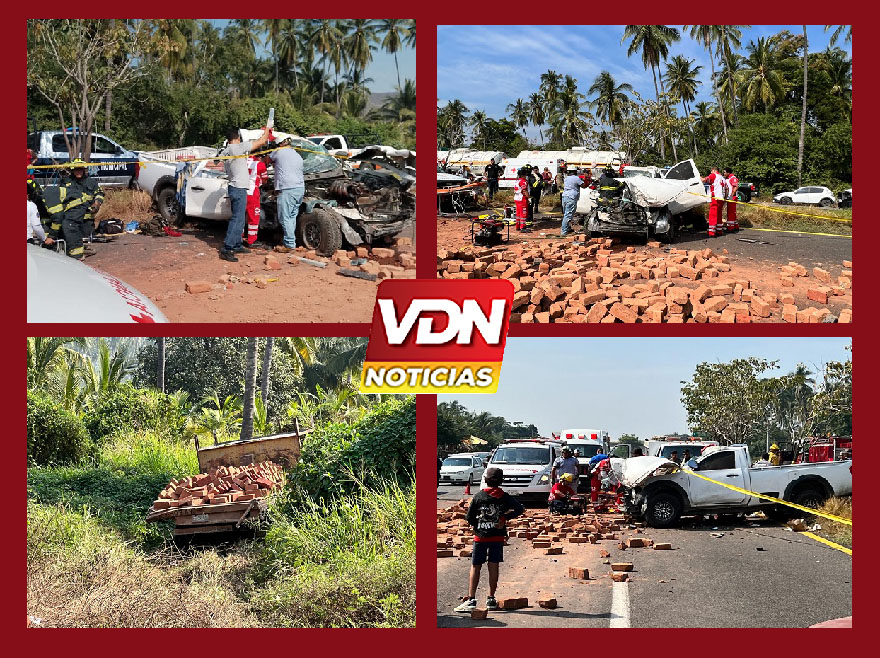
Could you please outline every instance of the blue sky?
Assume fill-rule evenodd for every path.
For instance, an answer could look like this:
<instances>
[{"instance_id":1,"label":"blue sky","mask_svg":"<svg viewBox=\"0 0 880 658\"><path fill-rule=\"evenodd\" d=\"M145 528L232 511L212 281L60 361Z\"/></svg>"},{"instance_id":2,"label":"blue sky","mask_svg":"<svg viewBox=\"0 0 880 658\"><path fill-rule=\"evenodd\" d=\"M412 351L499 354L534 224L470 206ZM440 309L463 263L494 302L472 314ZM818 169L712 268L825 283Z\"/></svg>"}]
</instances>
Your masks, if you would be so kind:
<instances>
[{"instance_id":1,"label":"blue sky","mask_svg":"<svg viewBox=\"0 0 880 658\"><path fill-rule=\"evenodd\" d=\"M844 361L850 353L843 349L852 342L849 338L725 338L508 338L497 394L438 395L438 403L457 399L467 408L505 417L509 421L535 423L544 437L565 428L596 428L609 430L613 439L630 432L644 439L659 434L687 431L686 414L680 403L680 382L690 380L697 364L703 362L723 362L753 356L780 361L776 375L791 372L799 362L819 373L828 361Z\"/></svg>"},{"instance_id":2,"label":"blue sky","mask_svg":"<svg viewBox=\"0 0 880 658\"><path fill-rule=\"evenodd\" d=\"M394 92L397 86L397 77L393 55L385 53L378 47L373 53L373 61L366 71L366 76L375 79L368 86L373 93ZM404 48L397 53L401 84L408 78L414 80L416 79L416 67L415 48ZM212 24L222 29L230 20L210 20ZM267 57L270 51L265 48L257 53L259 57Z\"/></svg>"},{"instance_id":3,"label":"blue sky","mask_svg":"<svg viewBox=\"0 0 880 658\"><path fill-rule=\"evenodd\" d=\"M584 94L601 71L608 70L618 83L627 82L643 97L656 98L651 70L645 70L638 55L628 58L626 54L627 45L620 43L624 25L554 26L440 26L437 30L438 53L437 92L440 106L457 97L471 110L481 110L496 119L505 115L507 105L538 90L540 74L552 69L563 75L570 74L578 80L580 92ZM711 71L707 51L678 26L674 26L682 33L682 39L670 48L670 57L680 53L704 67L698 76L702 81L697 100L712 101L709 86ZM775 34L784 29L799 33L802 26L760 25L743 30L743 55L748 41ZM828 43L831 32L825 34L823 25L807 26L811 51L824 50ZM837 45L851 54L851 46L840 38ZM527 131L529 138L538 139L538 130L530 127Z\"/></svg>"}]
</instances>

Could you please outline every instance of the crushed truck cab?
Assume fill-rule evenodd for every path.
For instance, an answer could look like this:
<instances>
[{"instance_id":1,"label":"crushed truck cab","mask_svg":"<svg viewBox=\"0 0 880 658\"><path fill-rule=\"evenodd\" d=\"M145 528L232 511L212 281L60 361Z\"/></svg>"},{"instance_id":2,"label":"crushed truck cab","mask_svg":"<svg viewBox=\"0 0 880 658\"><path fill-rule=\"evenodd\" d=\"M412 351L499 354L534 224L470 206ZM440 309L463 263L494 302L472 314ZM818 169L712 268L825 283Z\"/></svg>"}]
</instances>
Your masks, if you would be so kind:
<instances>
[{"instance_id":1,"label":"crushed truck cab","mask_svg":"<svg viewBox=\"0 0 880 658\"><path fill-rule=\"evenodd\" d=\"M817 507L832 496L850 496L852 491L851 460L836 462L794 464L779 466L753 467L747 446L708 447L698 459L692 459L685 468L665 458L647 456L611 461L616 477L626 490L625 501L627 512L638 518L642 518L653 527L661 528L675 526L681 517L688 514L733 514L761 510L771 516L783 518L795 513L794 509L747 493L752 492L809 507ZM739 490L720 485L731 485Z\"/></svg>"}]
</instances>

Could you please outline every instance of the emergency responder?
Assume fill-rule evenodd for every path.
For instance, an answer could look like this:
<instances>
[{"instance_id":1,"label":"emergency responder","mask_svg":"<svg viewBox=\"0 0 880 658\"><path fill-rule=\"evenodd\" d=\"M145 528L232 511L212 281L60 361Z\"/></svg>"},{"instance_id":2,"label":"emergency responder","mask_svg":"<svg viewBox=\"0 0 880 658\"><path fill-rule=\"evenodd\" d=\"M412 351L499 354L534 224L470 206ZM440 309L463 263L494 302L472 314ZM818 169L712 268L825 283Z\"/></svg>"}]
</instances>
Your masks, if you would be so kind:
<instances>
[{"instance_id":1,"label":"emergency responder","mask_svg":"<svg viewBox=\"0 0 880 658\"><path fill-rule=\"evenodd\" d=\"M532 168L532 178L530 182L530 216L532 219L539 210L539 203L544 183L544 180L537 165Z\"/></svg>"},{"instance_id":2,"label":"emergency responder","mask_svg":"<svg viewBox=\"0 0 880 658\"><path fill-rule=\"evenodd\" d=\"M775 443L770 446L769 453L770 456L769 461L773 466L777 466L781 465L782 461L780 450L779 446Z\"/></svg>"},{"instance_id":3,"label":"emergency responder","mask_svg":"<svg viewBox=\"0 0 880 658\"><path fill-rule=\"evenodd\" d=\"M574 479L571 473L563 473L558 480L552 487L548 499L550 513L560 513L565 510L571 499L576 493L572 484Z\"/></svg>"},{"instance_id":4,"label":"emergency responder","mask_svg":"<svg viewBox=\"0 0 880 658\"><path fill-rule=\"evenodd\" d=\"M28 176L27 181L28 195L28 199L35 204L42 219L50 219L50 214L47 209L40 185L34 181L32 177Z\"/></svg>"},{"instance_id":5,"label":"emergency responder","mask_svg":"<svg viewBox=\"0 0 880 658\"><path fill-rule=\"evenodd\" d=\"M607 166L604 170L598 181L599 197L599 204L605 206L613 206L622 193L622 183L616 179L614 170L611 166Z\"/></svg>"},{"instance_id":6,"label":"emergency responder","mask_svg":"<svg viewBox=\"0 0 880 658\"><path fill-rule=\"evenodd\" d=\"M561 229L561 236L566 236L572 232L570 224L576 210L578 200L580 196L581 188L585 186L583 179L574 172L563 180L563 190L561 199L563 210L563 217Z\"/></svg>"},{"instance_id":7,"label":"emergency responder","mask_svg":"<svg viewBox=\"0 0 880 658\"><path fill-rule=\"evenodd\" d=\"M729 232L734 232L739 230L739 225L737 219L737 205L738 199L737 194L739 182L737 178L730 167L726 167L724 171L729 190L728 195L726 229Z\"/></svg>"},{"instance_id":8,"label":"emergency responder","mask_svg":"<svg viewBox=\"0 0 880 658\"><path fill-rule=\"evenodd\" d=\"M53 239L47 236L42 223L39 209L33 199L34 193L31 180L28 180L27 191L27 242L33 244L39 245L43 244L50 245L54 243Z\"/></svg>"},{"instance_id":9,"label":"emergency responder","mask_svg":"<svg viewBox=\"0 0 880 658\"><path fill-rule=\"evenodd\" d=\"M487 182L488 197L491 200L498 191L498 181L504 169L496 163L494 158L492 158L489 165L486 166L485 171Z\"/></svg>"},{"instance_id":10,"label":"emergency responder","mask_svg":"<svg viewBox=\"0 0 880 658\"><path fill-rule=\"evenodd\" d=\"M60 233L66 242L67 255L82 260L86 255L83 245L83 235L90 235L94 227L94 217L104 200L104 194L95 178L88 175L86 164L82 159L76 158L70 164L71 176L59 186L57 203L47 209L53 216L50 235L54 240ZM86 225L91 223L91 229Z\"/></svg>"},{"instance_id":11,"label":"emergency responder","mask_svg":"<svg viewBox=\"0 0 880 658\"><path fill-rule=\"evenodd\" d=\"M221 155L228 156L224 162L228 179L227 192L230 201L231 215L223 245L219 251L220 259L237 263L236 253L248 252L250 248L243 246L242 236L245 230L247 201L249 184L248 163L244 157L252 151L258 149L268 142L271 128L265 127L260 137L255 140L242 140L240 130L236 128L230 128L227 132L227 145Z\"/></svg>"},{"instance_id":12,"label":"emergency responder","mask_svg":"<svg viewBox=\"0 0 880 658\"><path fill-rule=\"evenodd\" d=\"M528 232L529 230L527 226L529 199L529 186L526 174L526 168L522 168L517 172L518 178L514 186L514 199L516 207L516 216L517 220L516 225L517 230Z\"/></svg>"},{"instance_id":13,"label":"emergency responder","mask_svg":"<svg viewBox=\"0 0 880 658\"><path fill-rule=\"evenodd\" d=\"M590 494L591 502L596 504L601 487L600 472L603 468L604 463L609 459L609 455L602 453L598 453L591 458L588 466L590 474Z\"/></svg>"},{"instance_id":14,"label":"emergency responder","mask_svg":"<svg viewBox=\"0 0 880 658\"><path fill-rule=\"evenodd\" d=\"M563 474L571 474L572 478L572 485L576 490L579 471L579 461L573 456L571 448L566 446L562 450L562 456L556 459L552 465L551 474L551 482L555 482L562 477Z\"/></svg>"},{"instance_id":15,"label":"emergency responder","mask_svg":"<svg viewBox=\"0 0 880 658\"><path fill-rule=\"evenodd\" d=\"M247 159L249 179L249 184L246 208L247 224L243 240L249 247L264 249L268 247L258 241L258 234L261 216L261 186L268 181L267 167L264 160L266 156L252 156Z\"/></svg>"},{"instance_id":16,"label":"emergency responder","mask_svg":"<svg viewBox=\"0 0 880 658\"><path fill-rule=\"evenodd\" d=\"M563 188L564 183L564 179L567 175L567 166L565 162L561 161L558 166L557 171L555 178L555 188L552 193L560 192Z\"/></svg>"},{"instance_id":17,"label":"emergency responder","mask_svg":"<svg viewBox=\"0 0 880 658\"><path fill-rule=\"evenodd\" d=\"M710 206L708 218L708 237L714 237L723 234L723 226L721 223L721 215L723 211L725 186L725 180L718 167L712 167L711 173L702 179L703 183L709 183Z\"/></svg>"}]
</instances>

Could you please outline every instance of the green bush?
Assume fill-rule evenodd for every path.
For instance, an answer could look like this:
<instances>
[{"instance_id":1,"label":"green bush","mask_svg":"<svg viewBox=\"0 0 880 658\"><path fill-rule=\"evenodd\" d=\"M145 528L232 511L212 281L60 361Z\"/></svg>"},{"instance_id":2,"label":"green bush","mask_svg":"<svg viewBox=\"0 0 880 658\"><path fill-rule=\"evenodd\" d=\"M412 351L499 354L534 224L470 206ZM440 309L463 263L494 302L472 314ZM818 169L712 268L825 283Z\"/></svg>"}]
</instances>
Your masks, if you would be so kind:
<instances>
[{"instance_id":1,"label":"green bush","mask_svg":"<svg viewBox=\"0 0 880 658\"><path fill-rule=\"evenodd\" d=\"M330 423L317 429L305 439L300 462L290 472L291 481L295 486L293 496L304 494L313 498L331 498L383 480L409 482L414 475L416 425L415 396L393 398L376 404L360 419L353 423Z\"/></svg>"},{"instance_id":2,"label":"green bush","mask_svg":"<svg viewBox=\"0 0 880 658\"><path fill-rule=\"evenodd\" d=\"M44 394L34 391L27 391L27 452L29 461L39 465L77 463L91 455L94 447L88 432L81 419L71 412L64 409Z\"/></svg>"},{"instance_id":3,"label":"green bush","mask_svg":"<svg viewBox=\"0 0 880 658\"><path fill-rule=\"evenodd\" d=\"M113 434L144 431L153 431L171 438L177 438L183 435L186 425L186 410L181 408L177 399L173 396L149 389L138 389L126 382L104 396L85 413L85 424L93 440L99 443Z\"/></svg>"}]
</instances>

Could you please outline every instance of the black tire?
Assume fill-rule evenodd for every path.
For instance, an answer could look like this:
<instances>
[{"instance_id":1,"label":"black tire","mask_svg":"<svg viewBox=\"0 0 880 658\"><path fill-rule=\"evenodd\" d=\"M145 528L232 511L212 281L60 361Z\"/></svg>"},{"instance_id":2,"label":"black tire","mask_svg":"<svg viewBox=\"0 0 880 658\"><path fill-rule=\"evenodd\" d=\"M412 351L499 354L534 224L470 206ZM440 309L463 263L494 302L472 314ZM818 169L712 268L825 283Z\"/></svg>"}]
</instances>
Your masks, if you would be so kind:
<instances>
[{"instance_id":1,"label":"black tire","mask_svg":"<svg viewBox=\"0 0 880 658\"><path fill-rule=\"evenodd\" d=\"M792 203L792 199L788 197L784 197L780 199L779 203L782 205L791 205Z\"/></svg>"},{"instance_id":2,"label":"black tire","mask_svg":"<svg viewBox=\"0 0 880 658\"><path fill-rule=\"evenodd\" d=\"M334 252L340 249L342 245L342 233L338 221L332 212L322 208L315 208L312 212L300 216L297 220L297 235L299 243L308 249L312 249L322 256L332 256Z\"/></svg>"},{"instance_id":3,"label":"black tire","mask_svg":"<svg viewBox=\"0 0 880 658\"><path fill-rule=\"evenodd\" d=\"M828 208L833 207L834 203L833 199L828 198L824 198L820 200L819 205L824 208Z\"/></svg>"},{"instance_id":4,"label":"black tire","mask_svg":"<svg viewBox=\"0 0 880 658\"><path fill-rule=\"evenodd\" d=\"M157 208L163 219L174 225L179 225L182 221L183 216L176 198L176 190L172 187L165 187L158 193L156 201Z\"/></svg>"},{"instance_id":5,"label":"black tire","mask_svg":"<svg viewBox=\"0 0 880 658\"><path fill-rule=\"evenodd\" d=\"M645 520L652 528L665 528L672 527L678 523L683 509L682 501L677 494L665 492L648 495L647 506L645 512Z\"/></svg>"},{"instance_id":6,"label":"black tire","mask_svg":"<svg viewBox=\"0 0 880 658\"><path fill-rule=\"evenodd\" d=\"M659 234L655 234L655 237L661 242L665 244L671 244L675 242L677 235L676 217L670 215L668 218L669 226L669 230L665 233ZM668 213L668 209L664 212Z\"/></svg>"},{"instance_id":7,"label":"black tire","mask_svg":"<svg viewBox=\"0 0 880 658\"><path fill-rule=\"evenodd\" d=\"M800 490L792 497L792 502L803 507L808 507L817 508L822 506L827 498L824 491L811 486Z\"/></svg>"}]
</instances>

